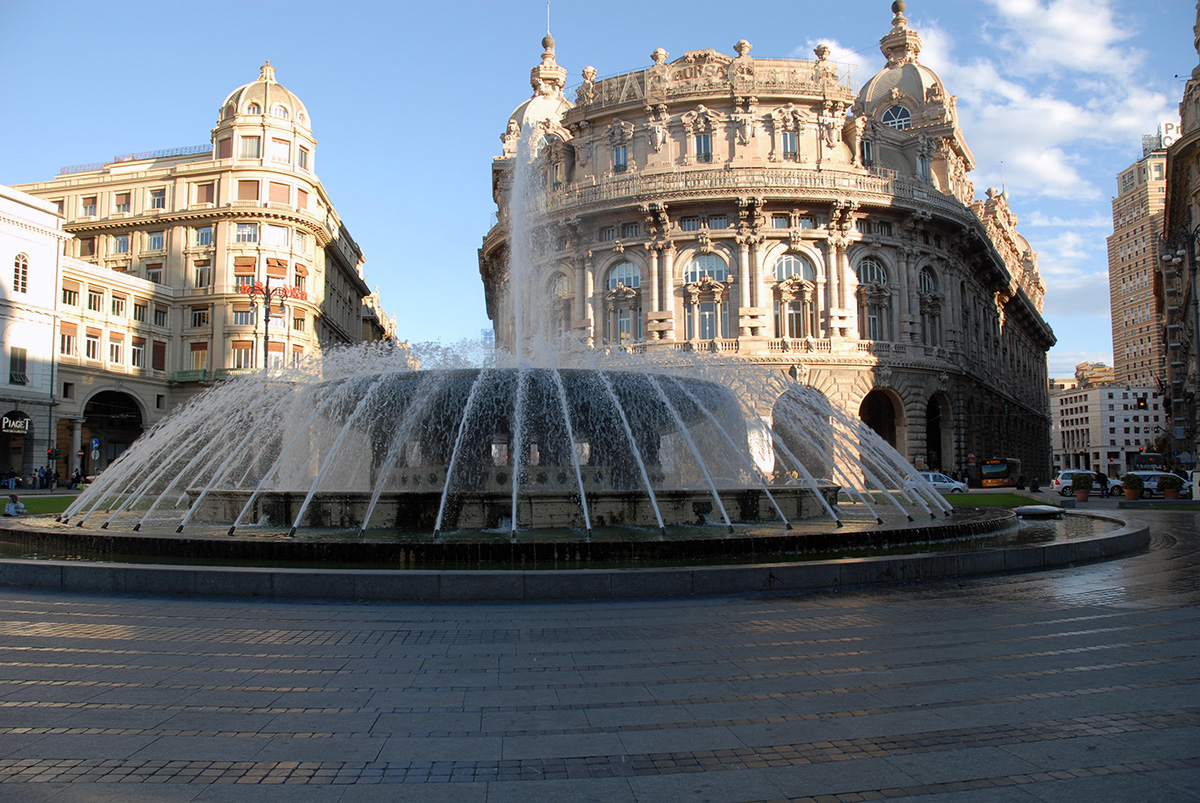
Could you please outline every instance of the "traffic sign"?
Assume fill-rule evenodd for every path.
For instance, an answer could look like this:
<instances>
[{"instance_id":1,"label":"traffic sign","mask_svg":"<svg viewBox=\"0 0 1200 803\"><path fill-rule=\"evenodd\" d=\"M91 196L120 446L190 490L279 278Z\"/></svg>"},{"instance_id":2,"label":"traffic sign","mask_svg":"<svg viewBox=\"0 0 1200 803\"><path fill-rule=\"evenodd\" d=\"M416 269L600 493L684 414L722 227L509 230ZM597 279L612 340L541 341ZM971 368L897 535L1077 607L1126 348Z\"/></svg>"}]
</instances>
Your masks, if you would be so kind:
<instances>
[{"instance_id":1,"label":"traffic sign","mask_svg":"<svg viewBox=\"0 0 1200 803\"><path fill-rule=\"evenodd\" d=\"M100 455L99 450L93 449L91 453L91 459L94 461L98 460Z\"/></svg>"},{"instance_id":2,"label":"traffic sign","mask_svg":"<svg viewBox=\"0 0 1200 803\"><path fill-rule=\"evenodd\" d=\"M99 438L91 438L91 450L98 450L101 444Z\"/></svg>"},{"instance_id":3,"label":"traffic sign","mask_svg":"<svg viewBox=\"0 0 1200 803\"><path fill-rule=\"evenodd\" d=\"M77 451L77 457L82 458L84 455L84 451L81 449Z\"/></svg>"}]
</instances>

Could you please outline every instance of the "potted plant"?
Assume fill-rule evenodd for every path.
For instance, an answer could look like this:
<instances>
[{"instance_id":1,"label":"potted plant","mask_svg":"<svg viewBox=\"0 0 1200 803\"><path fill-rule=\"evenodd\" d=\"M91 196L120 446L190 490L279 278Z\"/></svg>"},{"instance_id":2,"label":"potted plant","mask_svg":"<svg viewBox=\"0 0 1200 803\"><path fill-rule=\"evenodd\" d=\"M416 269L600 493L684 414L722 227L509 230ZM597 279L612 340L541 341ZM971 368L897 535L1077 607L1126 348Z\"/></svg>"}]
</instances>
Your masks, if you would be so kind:
<instances>
[{"instance_id":1,"label":"potted plant","mask_svg":"<svg viewBox=\"0 0 1200 803\"><path fill-rule=\"evenodd\" d=\"M1180 493L1183 487L1183 480L1177 476L1164 474L1158 478L1157 487L1162 493L1165 500L1176 500L1180 498Z\"/></svg>"},{"instance_id":2,"label":"potted plant","mask_svg":"<svg viewBox=\"0 0 1200 803\"><path fill-rule=\"evenodd\" d=\"M1071 486L1077 502L1084 502L1088 500L1094 477L1091 473L1085 472L1074 475Z\"/></svg>"},{"instance_id":3,"label":"potted plant","mask_svg":"<svg viewBox=\"0 0 1200 803\"><path fill-rule=\"evenodd\" d=\"M1129 473L1122 477L1122 485L1127 500L1136 500L1141 498L1144 485L1143 479L1140 475Z\"/></svg>"}]
</instances>

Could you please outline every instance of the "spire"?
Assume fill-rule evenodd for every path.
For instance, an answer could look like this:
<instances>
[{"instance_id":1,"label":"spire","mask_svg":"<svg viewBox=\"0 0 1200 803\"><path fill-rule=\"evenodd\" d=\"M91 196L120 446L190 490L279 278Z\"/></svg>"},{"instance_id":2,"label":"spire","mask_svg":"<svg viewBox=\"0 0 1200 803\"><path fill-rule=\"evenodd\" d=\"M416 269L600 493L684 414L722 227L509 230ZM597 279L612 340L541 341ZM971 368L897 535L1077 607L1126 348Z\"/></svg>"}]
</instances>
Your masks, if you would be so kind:
<instances>
[{"instance_id":1,"label":"spire","mask_svg":"<svg viewBox=\"0 0 1200 803\"><path fill-rule=\"evenodd\" d=\"M555 40L548 32L542 41L543 51L540 64L531 70L531 85L536 95L551 96L561 94L566 83L567 71L556 63L555 56Z\"/></svg>"},{"instance_id":2,"label":"spire","mask_svg":"<svg viewBox=\"0 0 1200 803\"><path fill-rule=\"evenodd\" d=\"M916 62L921 49L921 41L917 32L908 27L908 21L904 15L906 4L903 0L896 0L891 4L894 15L892 22L892 30L880 40L881 51L887 59L887 66L891 67L903 64Z\"/></svg>"},{"instance_id":3,"label":"spire","mask_svg":"<svg viewBox=\"0 0 1200 803\"><path fill-rule=\"evenodd\" d=\"M276 83L275 78L275 68L273 68L268 60L260 69L259 81L270 83Z\"/></svg>"}]
</instances>

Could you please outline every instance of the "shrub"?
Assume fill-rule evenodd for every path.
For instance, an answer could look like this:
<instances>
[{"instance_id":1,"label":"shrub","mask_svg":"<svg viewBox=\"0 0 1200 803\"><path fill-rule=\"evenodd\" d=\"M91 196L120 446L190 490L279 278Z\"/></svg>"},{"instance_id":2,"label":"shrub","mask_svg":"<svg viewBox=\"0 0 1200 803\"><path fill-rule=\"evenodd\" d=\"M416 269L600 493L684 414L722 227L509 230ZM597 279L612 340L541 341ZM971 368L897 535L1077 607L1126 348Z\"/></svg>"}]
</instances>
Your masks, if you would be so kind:
<instances>
[{"instance_id":1,"label":"shrub","mask_svg":"<svg viewBox=\"0 0 1200 803\"><path fill-rule=\"evenodd\" d=\"M1095 478L1093 474L1089 473L1081 473L1073 476L1071 486L1073 491L1090 490Z\"/></svg>"},{"instance_id":2,"label":"shrub","mask_svg":"<svg viewBox=\"0 0 1200 803\"><path fill-rule=\"evenodd\" d=\"M1157 486L1160 491L1173 490L1182 490L1184 484L1182 479L1175 475L1163 475L1158 478Z\"/></svg>"},{"instance_id":3,"label":"shrub","mask_svg":"<svg viewBox=\"0 0 1200 803\"><path fill-rule=\"evenodd\" d=\"M1144 483L1143 478L1139 475L1130 473L1122 476L1122 485L1124 489L1129 490L1141 491L1144 487Z\"/></svg>"}]
</instances>

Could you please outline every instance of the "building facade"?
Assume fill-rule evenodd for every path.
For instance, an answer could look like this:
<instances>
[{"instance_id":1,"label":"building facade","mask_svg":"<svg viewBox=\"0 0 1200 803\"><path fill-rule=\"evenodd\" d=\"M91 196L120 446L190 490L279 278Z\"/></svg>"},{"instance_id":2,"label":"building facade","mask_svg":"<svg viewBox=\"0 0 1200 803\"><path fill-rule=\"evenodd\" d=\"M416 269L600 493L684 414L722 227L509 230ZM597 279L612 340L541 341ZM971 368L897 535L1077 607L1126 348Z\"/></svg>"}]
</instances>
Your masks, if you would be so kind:
<instances>
[{"instance_id":1,"label":"building facade","mask_svg":"<svg viewBox=\"0 0 1200 803\"><path fill-rule=\"evenodd\" d=\"M58 397L56 442L64 456L60 470L72 471L81 450L84 471L102 469L145 429L215 380L295 364L331 346L385 336L387 318L377 306L363 303L372 293L362 278L364 256L339 217L316 173L317 148L307 109L297 97L278 83L268 62L256 80L231 92L221 104L208 145L115 157L111 162L65 168L53 179L16 188L47 201L62 219L66 253L56 304L60 320L54 336L55 358L62 372L51 392Z\"/></svg>"},{"instance_id":2,"label":"building facade","mask_svg":"<svg viewBox=\"0 0 1200 803\"><path fill-rule=\"evenodd\" d=\"M1132 469L1138 456L1147 452L1153 452L1168 424L1158 387L1133 387L1109 384L1054 388L1050 396L1053 422L1054 470L1084 469L1117 477Z\"/></svg>"},{"instance_id":3,"label":"building facade","mask_svg":"<svg viewBox=\"0 0 1200 803\"><path fill-rule=\"evenodd\" d=\"M1121 172L1117 179L1118 194L1112 200L1113 234L1107 239L1115 381L1119 384L1166 388L1166 348L1162 336L1162 312L1155 300L1154 283L1157 275L1165 198L1167 153L1160 141L1145 149L1142 159Z\"/></svg>"},{"instance_id":4,"label":"building facade","mask_svg":"<svg viewBox=\"0 0 1200 803\"><path fill-rule=\"evenodd\" d=\"M498 346L513 351L521 338L569 334L597 348L692 350L730 353L789 374L858 413L916 465L969 475L972 465L994 456L1019 457L1032 473L1049 474L1050 425L1045 357L1055 337L1041 316L1044 290L1032 248L1018 232L1006 195L991 189L979 200L967 175L975 165L958 123L954 96L918 58L922 42L897 5L891 29L880 42L887 65L855 94L821 46L814 61L755 59L743 39L732 56L705 49L672 60L659 48L647 68L602 79L588 66L570 102L551 37L531 78L535 94L512 114L492 171L497 220L480 249L480 269ZM534 158L522 152L522 131L537 131L539 148Z\"/></svg>"},{"instance_id":5,"label":"building facade","mask_svg":"<svg viewBox=\"0 0 1200 803\"><path fill-rule=\"evenodd\" d=\"M1177 459L1187 468L1194 468L1200 451L1200 350L1200 294L1197 282L1197 240L1200 235L1200 67L1199 63L1186 83L1180 105L1180 135L1168 149L1166 201L1160 250L1160 280L1156 285L1156 296L1164 315L1161 337L1167 348L1168 383L1167 395L1173 444ZM1200 6L1198 2L1194 37L1195 48L1200 55Z\"/></svg>"}]
</instances>

